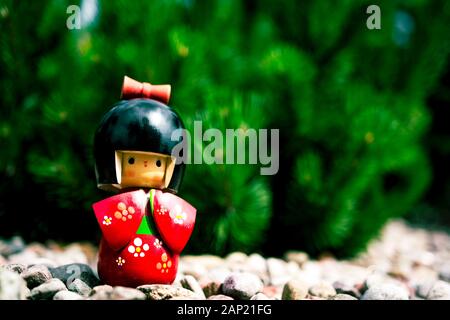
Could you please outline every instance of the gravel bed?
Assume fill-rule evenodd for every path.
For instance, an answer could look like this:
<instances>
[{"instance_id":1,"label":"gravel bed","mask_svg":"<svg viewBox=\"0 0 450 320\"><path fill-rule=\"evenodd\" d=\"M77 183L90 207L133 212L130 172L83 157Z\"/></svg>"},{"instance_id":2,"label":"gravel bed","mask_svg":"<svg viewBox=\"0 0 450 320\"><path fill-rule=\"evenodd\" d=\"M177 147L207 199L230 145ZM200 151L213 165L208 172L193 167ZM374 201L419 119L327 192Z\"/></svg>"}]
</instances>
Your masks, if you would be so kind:
<instances>
[{"instance_id":1,"label":"gravel bed","mask_svg":"<svg viewBox=\"0 0 450 320\"><path fill-rule=\"evenodd\" d=\"M386 225L379 238L372 241L365 253L352 260L338 260L327 254L318 259L311 259L306 253L299 251L287 252L283 258L264 257L256 253L248 255L237 251L224 257L209 255L181 256L177 277L173 285L148 284L136 288L112 287L101 283L96 272L97 254L96 247L85 243L74 243L64 247L55 243L40 244L36 243L26 244L18 237L0 241L0 299L65 300L151 300L174 299L199 300L325 300L395 300L450 299L450 236L445 233L410 227L399 219Z\"/></svg>"}]
</instances>

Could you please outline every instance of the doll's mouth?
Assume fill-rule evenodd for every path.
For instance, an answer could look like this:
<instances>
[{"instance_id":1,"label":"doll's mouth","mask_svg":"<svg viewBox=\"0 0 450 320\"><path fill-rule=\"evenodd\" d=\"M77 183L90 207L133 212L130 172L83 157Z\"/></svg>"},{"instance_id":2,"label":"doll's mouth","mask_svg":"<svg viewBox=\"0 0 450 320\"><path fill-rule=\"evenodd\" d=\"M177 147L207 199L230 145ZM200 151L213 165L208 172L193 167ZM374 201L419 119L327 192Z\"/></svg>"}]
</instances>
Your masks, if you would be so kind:
<instances>
[{"instance_id":1,"label":"doll's mouth","mask_svg":"<svg viewBox=\"0 0 450 320\"><path fill-rule=\"evenodd\" d=\"M163 178L164 176L164 172L150 172L142 174L143 177L150 180L158 180Z\"/></svg>"}]
</instances>

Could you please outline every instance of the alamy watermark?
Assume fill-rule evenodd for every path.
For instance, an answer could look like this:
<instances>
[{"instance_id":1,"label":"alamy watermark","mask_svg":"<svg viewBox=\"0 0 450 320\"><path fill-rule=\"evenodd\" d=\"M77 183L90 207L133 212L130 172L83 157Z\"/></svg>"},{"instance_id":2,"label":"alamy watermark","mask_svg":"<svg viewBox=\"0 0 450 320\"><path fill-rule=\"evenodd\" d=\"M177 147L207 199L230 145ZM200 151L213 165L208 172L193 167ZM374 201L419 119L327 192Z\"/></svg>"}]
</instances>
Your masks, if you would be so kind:
<instances>
[{"instance_id":1,"label":"alamy watermark","mask_svg":"<svg viewBox=\"0 0 450 320\"><path fill-rule=\"evenodd\" d=\"M82 28L87 27L94 23L98 16L99 12L99 7L98 0L82 0L81 6L77 5L69 5L66 9L66 14L68 14L66 21L66 25L67 29L72 30L79 30Z\"/></svg>"},{"instance_id":2,"label":"alamy watermark","mask_svg":"<svg viewBox=\"0 0 450 320\"><path fill-rule=\"evenodd\" d=\"M97 0L84 0L81 7L77 5L69 5L66 10L66 12L69 16L66 20L66 27L70 30L78 30L82 28L82 26L87 25L93 21L96 17L98 13L98 5ZM381 30L381 11L380 6L373 4L366 7L366 13L370 15L366 20L366 27L370 30ZM3 7L1 11L3 16Z\"/></svg>"},{"instance_id":3,"label":"alamy watermark","mask_svg":"<svg viewBox=\"0 0 450 320\"><path fill-rule=\"evenodd\" d=\"M181 141L172 149L172 156L177 159L177 164L183 163L188 164L249 164L253 165L260 164L260 175L275 175L279 169L279 129L261 129L257 130L252 128L225 129L225 133L217 128L209 128L203 132L202 121L194 121L193 138L189 131L184 129L178 129L173 132L171 137L172 141Z\"/></svg>"},{"instance_id":4,"label":"alamy watermark","mask_svg":"<svg viewBox=\"0 0 450 320\"><path fill-rule=\"evenodd\" d=\"M279 129L260 129L258 130L250 128L246 129L226 129L225 133L215 128L210 128L203 132L202 121L194 121L194 125L193 140L189 131L181 129L174 131L171 137L173 141L178 141L182 140L173 150L172 154L177 160L177 164L181 163L190 164L244 164L261 165L260 172L261 175L273 175L277 173L279 169ZM66 25L69 30L80 29L83 25L87 25L94 20L98 12L96 0L86 0L83 4L82 8L76 5L71 5L67 7L66 13L69 15L66 21ZM377 5L369 5L365 11L369 16L366 21L366 27L371 30L377 30L381 29L381 8ZM203 143L207 143L206 147Z\"/></svg>"},{"instance_id":5,"label":"alamy watermark","mask_svg":"<svg viewBox=\"0 0 450 320\"><path fill-rule=\"evenodd\" d=\"M371 15L366 19L366 25L369 30L380 30L381 28L381 10L379 6L377 5L371 5L367 7L366 12L366 13Z\"/></svg>"},{"instance_id":6,"label":"alamy watermark","mask_svg":"<svg viewBox=\"0 0 450 320\"><path fill-rule=\"evenodd\" d=\"M78 30L81 29L81 10L79 6L77 5L71 5L67 7L66 12L66 13L69 14L68 18L66 20L66 27L70 30L74 30L74 29Z\"/></svg>"}]
</instances>

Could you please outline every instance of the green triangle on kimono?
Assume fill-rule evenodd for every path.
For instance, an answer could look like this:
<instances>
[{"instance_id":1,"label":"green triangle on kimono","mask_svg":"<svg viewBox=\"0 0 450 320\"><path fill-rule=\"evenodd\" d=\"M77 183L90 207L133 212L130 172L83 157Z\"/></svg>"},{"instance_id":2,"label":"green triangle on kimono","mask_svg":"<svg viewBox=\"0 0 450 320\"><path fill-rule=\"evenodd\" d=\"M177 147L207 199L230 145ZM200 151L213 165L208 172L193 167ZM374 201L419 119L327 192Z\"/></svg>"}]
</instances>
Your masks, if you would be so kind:
<instances>
[{"instance_id":1,"label":"green triangle on kimono","mask_svg":"<svg viewBox=\"0 0 450 320\"><path fill-rule=\"evenodd\" d=\"M144 216L140 225L136 233L136 234L145 235L153 235L152 229L148 220L148 216Z\"/></svg>"},{"instance_id":2,"label":"green triangle on kimono","mask_svg":"<svg viewBox=\"0 0 450 320\"><path fill-rule=\"evenodd\" d=\"M138 229L135 234L148 235L154 235L155 233L155 227L152 222L149 218L148 216L144 216ZM153 212L153 205L154 189L151 189L149 193L148 194L150 206L150 211Z\"/></svg>"}]
</instances>

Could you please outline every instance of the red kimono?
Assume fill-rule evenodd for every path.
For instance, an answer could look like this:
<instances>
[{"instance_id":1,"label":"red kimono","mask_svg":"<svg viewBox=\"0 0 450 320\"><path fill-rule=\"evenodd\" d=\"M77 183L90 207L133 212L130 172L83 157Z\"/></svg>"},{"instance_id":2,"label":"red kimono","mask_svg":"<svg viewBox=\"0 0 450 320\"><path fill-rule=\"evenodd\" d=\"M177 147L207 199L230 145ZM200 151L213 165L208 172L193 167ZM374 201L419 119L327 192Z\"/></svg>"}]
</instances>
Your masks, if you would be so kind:
<instances>
[{"instance_id":1,"label":"red kimono","mask_svg":"<svg viewBox=\"0 0 450 320\"><path fill-rule=\"evenodd\" d=\"M179 256L190 237L195 223L196 209L184 200L173 194L152 189L147 193L141 190L122 193L108 198L94 204L93 208L98 222L103 234L99 252L98 271L100 279L109 285L135 287L145 284L169 284L173 282L176 276Z\"/></svg>"}]
</instances>

